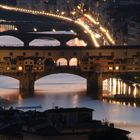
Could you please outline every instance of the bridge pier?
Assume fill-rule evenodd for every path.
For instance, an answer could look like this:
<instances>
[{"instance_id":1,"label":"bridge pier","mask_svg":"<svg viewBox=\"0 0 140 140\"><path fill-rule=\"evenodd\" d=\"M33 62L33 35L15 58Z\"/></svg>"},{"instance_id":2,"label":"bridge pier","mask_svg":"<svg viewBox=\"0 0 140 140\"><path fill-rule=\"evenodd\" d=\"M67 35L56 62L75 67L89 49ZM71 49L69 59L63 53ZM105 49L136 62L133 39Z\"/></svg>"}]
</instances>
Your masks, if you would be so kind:
<instances>
[{"instance_id":1,"label":"bridge pier","mask_svg":"<svg viewBox=\"0 0 140 140\"><path fill-rule=\"evenodd\" d=\"M87 79L87 94L91 96L95 99L101 99L102 97L102 74L100 73L95 73L91 72L93 73L89 73Z\"/></svg>"},{"instance_id":2,"label":"bridge pier","mask_svg":"<svg viewBox=\"0 0 140 140\"><path fill-rule=\"evenodd\" d=\"M34 81L34 75L30 73L26 73L20 76L20 83L19 87L21 95L24 96L30 96L34 94L34 83L35 79Z\"/></svg>"}]
</instances>

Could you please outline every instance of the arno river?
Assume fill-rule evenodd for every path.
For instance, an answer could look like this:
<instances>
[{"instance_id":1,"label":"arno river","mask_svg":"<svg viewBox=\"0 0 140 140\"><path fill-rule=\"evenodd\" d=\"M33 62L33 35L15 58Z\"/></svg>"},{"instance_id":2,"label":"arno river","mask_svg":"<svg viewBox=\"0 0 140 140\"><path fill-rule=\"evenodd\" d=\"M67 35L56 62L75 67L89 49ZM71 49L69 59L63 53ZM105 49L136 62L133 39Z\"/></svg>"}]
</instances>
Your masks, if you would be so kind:
<instances>
[{"instance_id":1,"label":"arno river","mask_svg":"<svg viewBox=\"0 0 140 140\"><path fill-rule=\"evenodd\" d=\"M131 135L135 140L139 140L140 138L140 107L137 107L135 102L133 106L123 104L115 103L108 103L101 101L94 100L90 97L87 96L86 91L86 80L80 77L74 75L64 74L60 74L54 75L56 74L48 76L47 76L37 81L35 85L35 94L33 97L29 97L23 98L21 97L18 91L18 85L19 85L18 81L8 77L0 76L0 91L1 105L7 107L12 106L16 107L17 106L26 106L41 105L43 110L47 109L52 108L55 106L66 107L87 107L92 108L96 111L93 112L93 118L96 119L107 120L111 122L115 123L115 126L120 128L124 128L130 131L131 131Z\"/></svg>"},{"instance_id":2,"label":"arno river","mask_svg":"<svg viewBox=\"0 0 140 140\"><path fill-rule=\"evenodd\" d=\"M102 101L94 100L90 97L87 96L86 91L86 80L78 76L67 74L59 74L55 75L56 74L48 76L47 76L35 82L35 94L33 97L29 97L23 98L20 96L18 88L19 88L19 82L14 79L8 77L0 76L0 105L1 105L8 108L8 107L13 106L15 107L20 106L28 106L41 105L43 110L47 109L52 108L55 106L64 107L87 107L92 108L96 111L93 112L93 119L107 120L114 123L116 127L123 128L130 131L131 135L130 136L136 140L140 140L140 107L138 107L136 103L125 105L125 103L121 103L117 102L109 103ZM114 81L113 86L108 85L109 80L104 82L104 90L105 95L109 91L111 95L116 94L116 80L112 80ZM1 37L0 40L0 45L13 45L13 43L19 46L20 46L21 42L17 42L10 38L9 37L7 42L7 38ZM118 83L119 87L119 89L122 89L122 84L124 89L124 87L125 87L123 83ZM138 89L134 88L134 90L131 94L135 95ZM35 41L33 45L44 43L45 42L38 42ZM125 93L125 90L122 91ZM131 91L131 89L128 90Z\"/></svg>"}]
</instances>

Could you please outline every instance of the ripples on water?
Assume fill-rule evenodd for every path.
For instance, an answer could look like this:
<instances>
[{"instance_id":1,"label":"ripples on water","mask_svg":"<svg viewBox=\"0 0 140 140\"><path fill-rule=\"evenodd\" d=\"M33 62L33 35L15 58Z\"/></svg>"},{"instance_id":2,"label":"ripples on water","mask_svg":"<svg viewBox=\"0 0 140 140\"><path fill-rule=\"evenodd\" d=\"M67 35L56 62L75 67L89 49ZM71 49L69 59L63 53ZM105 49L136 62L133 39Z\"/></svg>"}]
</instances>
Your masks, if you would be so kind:
<instances>
[{"instance_id":1,"label":"ripples on water","mask_svg":"<svg viewBox=\"0 0 140 140\"><path fill-rule=\"evenodd\" d=\"M21 106L38 105L42 105L42 110L48 109L54 107L52 106L69 107L89 107L95 109L95 112L93 112L94 119L102 119L100 120L106 119L110 121L115 123L117 127L124 128L132 132L131 136L136 140L140 140L140 118L139 120L140 112L140 108L138 107L124 106L126 105L108 103L100 101L94 100L90 97L86 96L86 80L80 77L74 75L63 74L59 74L55 75L51 75L43 78L37 81L36 80L35 89L35 96L31 97L22 98L19 93L18 86L19 82L14 79L7 77L0 76L0 98L4 99L2 100L1 101L1 105L6 106Z\"/></svg>"}]
</instances>

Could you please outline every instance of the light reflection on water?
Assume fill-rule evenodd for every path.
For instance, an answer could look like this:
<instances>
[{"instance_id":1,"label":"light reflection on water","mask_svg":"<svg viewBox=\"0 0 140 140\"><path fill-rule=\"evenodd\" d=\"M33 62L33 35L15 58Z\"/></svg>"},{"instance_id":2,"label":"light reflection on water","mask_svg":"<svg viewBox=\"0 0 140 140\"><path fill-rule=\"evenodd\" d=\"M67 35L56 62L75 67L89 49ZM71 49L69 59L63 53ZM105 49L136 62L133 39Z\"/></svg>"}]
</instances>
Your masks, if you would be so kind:
<instances>
[{"instance_id":1,"label":"light reflection on water","mask_svg":"<svg viewBox=\"0 0 140 140\"><path fill-rule=\"evenodd\" d=\"M102 120L106 118L111 122L115 123L117 127L124 128L131 131L132 132L131 136L136 139L134 140L140 140L140 134L137 132L140 132L140 118L139 120L140 113L140 109L139 107L135 107L127 106L115 103L115 104L94 100L86 95L86 80L80 77L73 75L61 74L57 74L59 75L51 75L41 79L40 80L36 82L35 90L36 92L34 96L30 97L22 98L19 93L18 88L18 81L15 80L10 78L1 76L0 79L0 97L4 99L3 103L1 100L1 105L13 106L17 106L42 105L44 111L44 109L52 108L53 106L68 107L89 107L95 109L94 115L94 119L100 119Z\"/></svg>"},{"instance_id":2,"label":"light reflection on water","mask_svg":"<svg viewBox=\"0 0 140 140\"><path fill-rule=\"evenodd\" d=\"M115 94L121 95L119 94L129 97L140 98L140 84L138 83L131 83L127 81L128 82L125 82L120 79L112 78L110 78L103 81L103 90L107 91L109 91L105 93L108 93L103 95L108 96L117 95Z\"/></svg>"}]
</instances>

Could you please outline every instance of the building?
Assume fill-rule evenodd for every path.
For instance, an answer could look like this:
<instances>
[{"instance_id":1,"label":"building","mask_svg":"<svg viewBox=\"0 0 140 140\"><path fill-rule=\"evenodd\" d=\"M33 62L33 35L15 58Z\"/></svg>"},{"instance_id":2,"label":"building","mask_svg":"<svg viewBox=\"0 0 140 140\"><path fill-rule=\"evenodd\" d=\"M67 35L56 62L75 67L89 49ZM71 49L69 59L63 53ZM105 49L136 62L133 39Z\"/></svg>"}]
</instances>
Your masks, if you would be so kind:
<instances>
[{"instance_id":1,"label":"building","mask_svg":"<svg viewBox=\"0 0 140 140\"><path fill-rule=\"evenodd\" d=\"M132 20L128 23L128 45L139 45L140 43L140 18L136 18Z\"/></svg>"},{"instance_id":2,"label":"building","mask_svg":"<svg viewBox=\"0 0 140 140\"><path fill-rule=\"evenodd\" d=\"M51 140L49 139L54 140L58 139L65 140L72 140L70 139L77 140L92 140L93 138L96 140L100 139L102 140L106 139L115 140L129 140L128 136L127 136L130 132L120 129L114 128L114 125L107 122L102 122L99 120L93 120L92 112L95 110L88 108L85 107L81 108L63 108L55 107L54 109L50 109L42 112L35 111L31 111L31 110L25 112L18 110L16 110L12 108L8 110L5 110L1 108L0 113L0 138L6 140Z\"/></svg>"}]
</instances>

